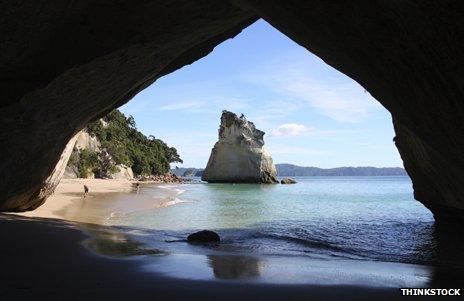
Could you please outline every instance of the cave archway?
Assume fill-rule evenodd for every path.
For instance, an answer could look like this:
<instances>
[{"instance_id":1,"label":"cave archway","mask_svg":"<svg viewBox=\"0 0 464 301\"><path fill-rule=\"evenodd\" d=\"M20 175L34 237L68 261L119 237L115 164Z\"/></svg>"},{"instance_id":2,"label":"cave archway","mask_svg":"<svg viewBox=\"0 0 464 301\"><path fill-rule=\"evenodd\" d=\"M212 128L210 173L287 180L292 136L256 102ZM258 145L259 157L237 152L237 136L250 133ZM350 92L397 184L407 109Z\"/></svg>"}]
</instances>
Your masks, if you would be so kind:
<instances>
[{"instance_id":1,"label":"cave archway","mask_svg":"<svg viewBox=\"0 0 464 301\"><path fill-rule=\"evenodd\" d=\"M97 4L85 1L68 5L63 3L18 1L22 4L3 3L0 7L2 12L1 103L0 118L2 149L0 167L0 211L30 210L40 205L52 190L59 175L51 175L69 139L88 122L123 104L158 78L196 60L209 53L217 44L233 36L260 17L329 64L357 81L392 113L396 134L395 141L414 186L415 197L433 212L436 220L462 222L464 218L463 186L461 172L464 168L464 160L461 155L464 147L464 130L462 126L464 77L459 67L463 62L464 39L463 4L456 1L427 2L419 1L387 2L379 0L367 4L363 1L239 1L218 2L209 0L198 2L175 0L161 3L138 1L127 3L106 2Z\"/></svg>"},{"instance_id":2,"label":"cave archway","mask_svg":"<svg viewBox=\"0 0 464 301\"><path fill-rule=\"evenodd\" d=\"M160 79L118 109L127 116L132 115L137 123L137 128L147 135L153 135L177 149L186 168L206 168L212 147L217 140L217 127L222 109L238 114L242 113L259 129L265 132L265 148L272 156L274 163L289 163L301 166L317 166L323 168L346 166L368 166L387 167L402 166L402 161L392 140L394 134L390 113L352 79L334 69L261 19L243 30L239 35L220 44L207 56Z\"/></svg>"}]
</instances>

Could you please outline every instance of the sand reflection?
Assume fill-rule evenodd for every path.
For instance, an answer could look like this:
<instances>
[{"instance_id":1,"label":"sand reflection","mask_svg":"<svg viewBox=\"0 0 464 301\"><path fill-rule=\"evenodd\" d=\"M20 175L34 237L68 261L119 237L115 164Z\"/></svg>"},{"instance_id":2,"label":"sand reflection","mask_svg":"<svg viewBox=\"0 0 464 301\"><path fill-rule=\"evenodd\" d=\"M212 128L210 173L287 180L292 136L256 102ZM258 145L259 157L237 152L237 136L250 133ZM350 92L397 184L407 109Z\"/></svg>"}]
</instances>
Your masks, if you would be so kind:
<instances>
[{"instance_id":1,"label":"sand reflection","mask_svg":"<svg viewBox=\"0 0 464 301\"><path fill-rule=\"evenodd\" d=\"M84 246L97 253L102 255L114 257L125 257L145 255L164 255L165 253L160 250L152 248L138 241L123 233L106 228L101 228L97 226L84 226L80 228L91 236L83 242Z\"/></svg>"},{"instance_id":2,"label":"sand reflection","mask_svg":"<svg viewBox=\"0 0 464 301\"><path fill-rule=\"evenodd\" d=\"M246 256L232 256L212 255L208 256L208 262L209 266L213 269L214 277L221 279L234 279L255 278L260 277L262 270L264 266L264 262L258 258Z\"/></svg>"}]
</instances>

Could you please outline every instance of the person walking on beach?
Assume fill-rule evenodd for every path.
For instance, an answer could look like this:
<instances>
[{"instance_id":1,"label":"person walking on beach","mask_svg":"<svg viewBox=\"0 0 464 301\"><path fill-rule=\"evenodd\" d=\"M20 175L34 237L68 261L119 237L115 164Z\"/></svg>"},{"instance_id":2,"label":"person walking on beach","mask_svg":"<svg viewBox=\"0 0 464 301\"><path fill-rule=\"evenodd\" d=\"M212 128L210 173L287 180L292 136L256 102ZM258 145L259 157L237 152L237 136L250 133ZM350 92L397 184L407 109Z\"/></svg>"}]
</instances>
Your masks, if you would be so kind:
<instances>
[{"instance_id":1,"label":"person walking on beach","mask_svg":"<svg viewBox=\"0 0 464 301\"><path fill-rule=\"evenodd\" d=\"M89 191L88 185L87 187L84 183L83 187L84 185L84 194L83 196L85 199Z\"/></svg>"}]
</instances>

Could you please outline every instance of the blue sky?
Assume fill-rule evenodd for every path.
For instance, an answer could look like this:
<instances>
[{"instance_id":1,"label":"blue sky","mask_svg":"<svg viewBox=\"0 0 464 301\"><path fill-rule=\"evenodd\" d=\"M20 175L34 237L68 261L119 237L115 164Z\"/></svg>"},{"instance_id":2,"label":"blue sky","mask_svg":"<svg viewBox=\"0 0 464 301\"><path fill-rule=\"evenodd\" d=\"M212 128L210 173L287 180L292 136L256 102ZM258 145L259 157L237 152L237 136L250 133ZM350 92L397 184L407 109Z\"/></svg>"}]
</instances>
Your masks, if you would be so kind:
<instances>
[{"instance_id":1,"label":"blue sky","mask_svg":"<svg viewBox=\"0 0 464 301\"><path fill-rule=\"evenodd\" d=\"M320 59L301 47L264 21L260 20L246 29L236 37L220 44L206 57L158 80L120 108L126 115L133 115L140 130L147 135L152 135L177 148L184 162L185 167L204 167L217 137L221 111L227 109L238 114L242 113L260 129L266 132L265 147L271 154L275 163L290 163L305 166L316 166L325 168L343 166L402 166L402 162L392 140L394 136L390 113L353 80L329 66Z\"/></svg>"}]
</instances>

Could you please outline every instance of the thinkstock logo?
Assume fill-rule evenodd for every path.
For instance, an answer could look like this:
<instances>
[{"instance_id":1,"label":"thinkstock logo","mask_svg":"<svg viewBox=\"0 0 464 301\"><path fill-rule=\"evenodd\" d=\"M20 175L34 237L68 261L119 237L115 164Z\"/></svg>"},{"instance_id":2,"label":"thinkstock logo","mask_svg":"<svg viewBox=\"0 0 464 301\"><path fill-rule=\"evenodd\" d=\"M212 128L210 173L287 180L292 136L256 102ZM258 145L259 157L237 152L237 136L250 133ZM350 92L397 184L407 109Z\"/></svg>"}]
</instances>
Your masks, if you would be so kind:
<instances>
[{"instance_id":1,"label":"thinkstock logo","mask_svg":"<svg viewBox=\"0 0 464 301\"><path fill-rule=\"evenodd\" d=\"M461 289L449 288L445 289L439 288L400 288L400 291L403 296L461 296Z\"/></svg>"}]
</instances>

